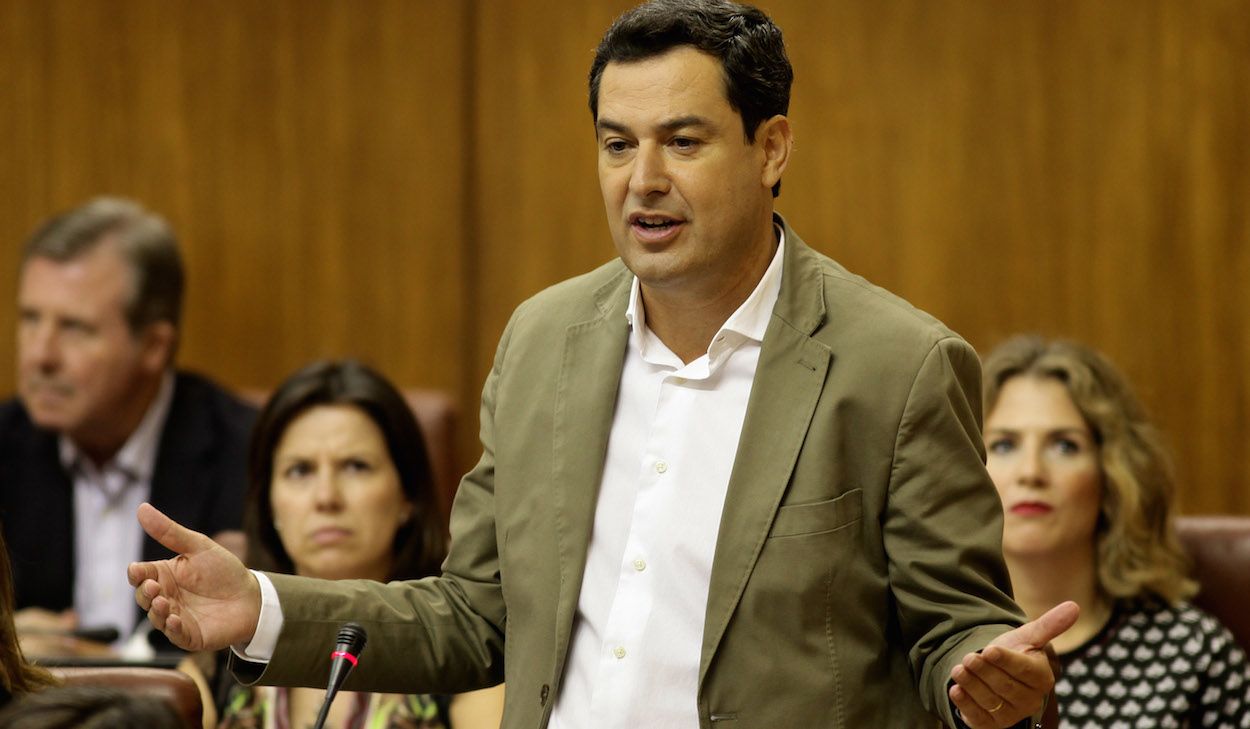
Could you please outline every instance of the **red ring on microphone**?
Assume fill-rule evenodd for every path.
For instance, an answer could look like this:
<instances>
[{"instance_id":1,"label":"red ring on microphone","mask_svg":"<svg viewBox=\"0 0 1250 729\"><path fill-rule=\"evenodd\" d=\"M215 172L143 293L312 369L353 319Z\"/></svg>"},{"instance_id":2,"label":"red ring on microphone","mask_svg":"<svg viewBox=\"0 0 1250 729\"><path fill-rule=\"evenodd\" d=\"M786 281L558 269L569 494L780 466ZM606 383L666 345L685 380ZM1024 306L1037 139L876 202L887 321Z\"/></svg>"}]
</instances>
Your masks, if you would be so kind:
<instances>
[{"instance_id":1,"label":"red ring on microphone","mask_svg":"<svg viewBox=\"0 0 1250 729\"><path fill-rule=\"evenodd\" d=\"M357 657L346 651L334 651L331 655L332 660L339 657L345 658L354 666L358 665L358 661Z\"/></svg>"}]
</instances>

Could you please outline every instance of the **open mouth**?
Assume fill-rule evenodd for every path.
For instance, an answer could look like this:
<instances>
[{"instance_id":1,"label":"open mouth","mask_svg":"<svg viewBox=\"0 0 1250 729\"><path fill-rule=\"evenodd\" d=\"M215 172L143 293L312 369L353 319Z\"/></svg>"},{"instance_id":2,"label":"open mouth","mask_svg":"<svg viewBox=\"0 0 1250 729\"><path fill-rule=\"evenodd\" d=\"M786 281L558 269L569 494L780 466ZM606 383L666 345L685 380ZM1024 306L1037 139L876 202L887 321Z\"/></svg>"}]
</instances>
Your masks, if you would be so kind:
<instances>
[{"instance_id":1,"label":"open mouth","mask_svg":"<svg viewBox=\"0 0 1250 729\"><path fill-rule=\"evenodd\" d=\"M634 214L629 217L630 224L635 233L641 240L655 242L666 240L679 228L683 225L686 221L664 215L656 215Z\"/></svg>"}]
</instances>

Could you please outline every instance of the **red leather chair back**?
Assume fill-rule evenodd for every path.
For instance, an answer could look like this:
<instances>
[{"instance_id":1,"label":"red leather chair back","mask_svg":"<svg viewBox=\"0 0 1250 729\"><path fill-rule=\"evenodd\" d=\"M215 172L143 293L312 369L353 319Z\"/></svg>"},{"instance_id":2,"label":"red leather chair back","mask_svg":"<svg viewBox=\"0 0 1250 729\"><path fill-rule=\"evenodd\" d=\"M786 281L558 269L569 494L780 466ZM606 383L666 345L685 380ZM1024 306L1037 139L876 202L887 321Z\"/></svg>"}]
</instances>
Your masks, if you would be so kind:
<instances>
[{"instance_id":1,"label":"red leather chair back","mask_svg":"<svg viewBox=\"0 0 1250 729\"><path fill-rule=\"evenodd\" d=\"M110 666L106 667L55 667L48 669L67 686L99 686L156 697L173 705L188 727L201 728L203 707L200 693L194 681L186 674L171 668L130 667Z\"/></svg>"},{"instance_id":2,"label":"red leather chair back","mask_svg":"<svg viewBox=\"0 0 1250 729\"><path fill-rule=\"evenodd\" d=\"M1193 576L1200 584L1200 591L1193 602L1216 616L1229 628L1245 650L1250 652L1250 551L1250 516L1186 516L1175 519L1175 526L1179 539L1193 562Z\"/></svg>"}]
</instances>

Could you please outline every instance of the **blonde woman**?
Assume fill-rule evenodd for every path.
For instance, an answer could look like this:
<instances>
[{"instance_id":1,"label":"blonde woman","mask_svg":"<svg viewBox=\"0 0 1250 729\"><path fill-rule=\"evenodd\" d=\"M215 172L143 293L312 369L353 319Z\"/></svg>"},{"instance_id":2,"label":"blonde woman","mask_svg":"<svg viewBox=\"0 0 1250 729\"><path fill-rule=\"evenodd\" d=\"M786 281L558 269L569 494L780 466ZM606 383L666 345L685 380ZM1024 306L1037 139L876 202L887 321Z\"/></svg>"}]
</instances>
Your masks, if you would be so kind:
<instances>
[{"instance_id":1,"label":"blonde woman","mask_svg":"<svg viewBox=\"0 0 1250 729\"><path fill-rule=\"evenodd\" d=\"M1159 437L1120 373L1101 355L1076 343L1018 336L995 349L984 361L987 465L1005 506L1003 549L1019 605L1032 617L1065 600L1076 600L1083 610L1076 625L1053 642L1065 670L1056 686L1062 727L1250 727L1250 665L1230 633L1218 620L1187 602L1197 587L1186 575L1186 561L1169 523L1173 485L1169 463Z\"/></svg>"}]
</instances>

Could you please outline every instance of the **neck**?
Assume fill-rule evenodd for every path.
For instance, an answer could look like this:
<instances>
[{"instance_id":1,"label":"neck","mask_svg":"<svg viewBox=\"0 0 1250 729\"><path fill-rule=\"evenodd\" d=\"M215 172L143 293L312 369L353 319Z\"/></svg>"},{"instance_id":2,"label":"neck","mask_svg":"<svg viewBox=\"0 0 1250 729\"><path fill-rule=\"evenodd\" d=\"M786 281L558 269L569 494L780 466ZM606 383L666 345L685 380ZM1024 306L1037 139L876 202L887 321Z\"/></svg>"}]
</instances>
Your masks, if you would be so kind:
<instances>
[{"instance_id":1,"label":"neck","mask_svg":"<svg viewBox=\"0 0 1250 729\"><path fill-rule=\"evenodd\" d=\"M756 288L770 264L778 245L771 218L767 229L768 243L752 247L755 254L739 269L735 277L699 291L681 284L657 288L641 282L640 288L648 329L686 364L706 353L714 336L729 318Z\"/></svg>"},{"instance_id":2,"label":"neck","mask_svg":"<svg viewBox=\"0 0 1250 729\"><path fill-rule=\"evenodd\" d=\"M1011 577L1016 600L1030 620L1036 619L1056 605L1067 600L1075 601L1082 609L1075 625L1051 642L1057 652L1062 653L1075 649L1095 635L1106 624L1111 612L1111 602L1098 586L1097 569L1092 547L1086 547L1069 553L1050 555L1004 555Z\"/></svg>"}]
</instances>

